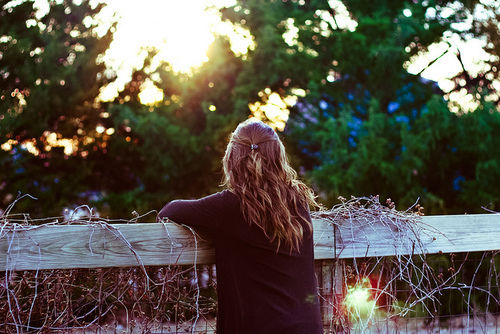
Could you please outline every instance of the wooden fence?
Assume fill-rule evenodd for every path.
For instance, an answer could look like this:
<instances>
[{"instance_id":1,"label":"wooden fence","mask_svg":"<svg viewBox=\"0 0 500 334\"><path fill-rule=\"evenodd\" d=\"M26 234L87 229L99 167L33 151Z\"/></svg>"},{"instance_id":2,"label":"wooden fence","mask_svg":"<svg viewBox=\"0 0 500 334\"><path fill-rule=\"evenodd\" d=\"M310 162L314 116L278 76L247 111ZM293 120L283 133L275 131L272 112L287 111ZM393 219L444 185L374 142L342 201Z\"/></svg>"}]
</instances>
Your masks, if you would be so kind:
<instances>
[{"instance_id":1,"label":"wooden fence","mask_svg":"<svg viewBox=\"0 0 500 334\"><path fill-rule=\"evenodd\" d=\"M193 231L178 225L169 223L105 224L94 223L87 225L50 225L2 231L4 237L0 239L0 270L24 270L117 267L126 267L142 265L149 266L180 264L209 264L214 262L214 252L209 242L199 238L193 238ZM314 219L314 234L316 270L322 295L332 300L342 293L342 271L337 262L342 259L425 253L425 254L500 250L500 214L483 214L481 215L460 215L426 216L412 228L415 238L407 238L408 231L399 231L383 226L359 223L354 225L333 225L328 220ZM332 318L332 302L322 309L325 322Z\"/></svg>"},{"instance_id":2,"label":"wooden fence","mask_svg":"<svg viewBox=\"0 0 500 334\"><path fill-rule=\"evenodd\" d=\"M109 267L124 267L141 265L138 259L145 265L194 264L195 256L199 264L214 263L214 251L208 241L198 238L196 245L191 231L179 225L167 223L139 223L137 224L113 224L111 229L106 225L47 225L25 231L19 230L9 231L4 238L0 238L0 269L12 270L59 269ZM414 247L410 244L403 244L396 242L399 231L392 231L383 226L369 225L361 225L336 228L327 220L317 219L313 221L314 226L315 260L342 259L360 257L389 256L396 254L440 253L500 250L500 215L492 214L481 215L460 215L426 216L422 217L420 239L422 243L421 247ZM128 240L129 245L123 241Z\"/></svg>"}]
</instances>

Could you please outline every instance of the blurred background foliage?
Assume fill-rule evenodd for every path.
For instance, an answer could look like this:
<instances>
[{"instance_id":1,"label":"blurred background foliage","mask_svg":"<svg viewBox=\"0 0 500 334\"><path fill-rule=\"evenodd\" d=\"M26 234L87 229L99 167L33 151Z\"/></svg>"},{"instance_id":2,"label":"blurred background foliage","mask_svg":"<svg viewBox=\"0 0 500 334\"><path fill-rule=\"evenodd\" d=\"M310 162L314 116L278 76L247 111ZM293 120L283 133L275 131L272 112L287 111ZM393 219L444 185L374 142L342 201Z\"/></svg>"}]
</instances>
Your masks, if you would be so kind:
<instances>
[{"instance_id":1,"label":"blurred background foliage","mask_svg":"<svg viewBox=\"0 0 500 334\"><path fill-rule=\"evenodd\" d=\"M253 45L243 55L233 51L228 36L217 35L207 52L207 60L188 73L178 71L167 61L155 61L160 50L153 47L144 50L147 54L141 66L135 67L131 79L112 99L101 99L102 88L116 80L116 73L105 65L103 56L112 43L117 23L111 20L106 26L94 19L107 5L86 1L49 1L46 13L39 16L33 2L0 0L0 208L4 210L20 193L29 193L39 200L22 200L14 210L38 216L60 215L64 209L87 203L95 207L102 216L128 218L134 210L142 213L154 209L175 198L196 198L219 190L222 158L229 134L239 122L253 115L277 127L295 167L306 181L314 187L324 205L333 206L339 196L380 194L382 198L390 197L404 210L419 198L427 214L477 213L500 208L500 123L498 86L500 54L499 1L392 1L244 0L218 8L222 19L250 32ZM422 78L421 72L412 74L407 69L413 58L452 35L461 40L479 39L489 56L475 72L466 68L460 49L452 49L462 68L450 79L452 86L444 92L436 82ZM153 102L145 103L140 95L148 84L162 93ZM473 107L471 111L452 96L459 93ZM271 113L270 106L278 107L282 114ZM426 65L432 65L441 55Z\"/></svg>"}]
</instances>

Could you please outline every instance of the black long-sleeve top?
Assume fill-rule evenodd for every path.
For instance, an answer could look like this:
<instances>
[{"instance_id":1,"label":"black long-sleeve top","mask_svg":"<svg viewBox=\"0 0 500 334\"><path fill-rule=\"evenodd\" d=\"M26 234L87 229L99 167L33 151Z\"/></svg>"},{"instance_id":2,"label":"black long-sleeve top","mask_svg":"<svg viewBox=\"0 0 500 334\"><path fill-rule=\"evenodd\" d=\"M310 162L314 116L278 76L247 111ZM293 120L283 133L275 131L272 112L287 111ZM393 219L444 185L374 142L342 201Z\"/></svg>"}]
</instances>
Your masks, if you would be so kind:
<instances>
[{"instance_id":1,"label":"black long-sleeve top","mask_svg":"<svg viewBox=\"0 0 500 334\"><path fill-rule=\"evenodd\" d=\"M312 234L306 234L299 250L291 253L289 248L282 245L277 253L277 242L270 242L260 227L248 224L242 216L238 197L228 190L225 190L197 200L176 200L169 203L160 211L158 218L167 217L175 222L191 226L211 236L214 242L216 258L218 305L217 322L217 334L316 334L323 333L317 294L317 285L314 273L314 259ZM305 212L309 215L308 209L304 208Z\"/></svg>"}]
</instances>

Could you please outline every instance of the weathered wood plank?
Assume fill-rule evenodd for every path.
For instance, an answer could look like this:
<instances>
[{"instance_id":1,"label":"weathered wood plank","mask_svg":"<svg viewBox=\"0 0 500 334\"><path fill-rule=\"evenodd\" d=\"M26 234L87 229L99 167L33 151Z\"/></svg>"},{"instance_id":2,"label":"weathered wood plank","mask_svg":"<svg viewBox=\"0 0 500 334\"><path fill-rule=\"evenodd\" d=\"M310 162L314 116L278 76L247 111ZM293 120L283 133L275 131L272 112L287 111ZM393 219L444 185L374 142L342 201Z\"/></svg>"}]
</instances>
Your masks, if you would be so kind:
<instances>
[{"instance_id":1,"label":"weathered wood plank","mask_svg":"<svg viewBox=\"0 0 500 334\"><path fill-rule=\"evenodd\" d=\"M139 259L145 265L193 264L196 254L198 263L214 263L214 250L209 243L198 236L196 248L192 232L181 226L173 224L147 223L139 224L117 224L112 226L116 229L107 229L101 226L81 225L62 225L44 226L33 230L10 232L0 239L0 270L9 269L20 270L86 268L103 267L123 267L139 265ZM138 259L134 254L123 238L127 240L136 252Z\"/></svg>"},{"instance_id":2,"label":"weathered wood plank","mask_svg":"<svg viewBox=\"0 0 500 334\"><path fill-rule=\"evenodd\" d=\"M414 229L420 238L421 245L415 244L416 237L407 238L407 231L391 231L388 227L359 224L350 226L346 224L340 226L342 248L337 253L340 258L387 256L398 254L402 255L424 253L430 254L443 252L448 253L496 250L500 250L500 215L494 214L478 214L474 215L458 215L424 216L421 224L417 224Z\"/></svg>"},{"instance_id":3,"label":"weathered wood plank","mask_svg":"<svg viewBox=\"0 0 500 334\"><path fill-rule=\"evenodd\" d=\"M59 225L45 226L27 231L2 231L0 242L0 270L68 269L73 268L120 267L139 265L139 260L146 265L192 264L197 256L196 263L214 263L214 252L209 242L197 238L197 250L191 231L174 224L145 223L147 224L121 224L113 225L114 229L107 229L99 225ZM483 215L437 216L423 217L423 224L415 227L422 241L422 247L414 247L411 238L399 238L405 234L400 231L392 231L386 227L359 224L352 226L341 223L339 228L340 238L336 245L332 225L324 220L314 220L315 259L348 258L370 256L390 256L396 254L454 252L500 250L500 215L486 214ZM137 258L120 236L122 235L136 252Z\"/></svg>"}]
</instances>

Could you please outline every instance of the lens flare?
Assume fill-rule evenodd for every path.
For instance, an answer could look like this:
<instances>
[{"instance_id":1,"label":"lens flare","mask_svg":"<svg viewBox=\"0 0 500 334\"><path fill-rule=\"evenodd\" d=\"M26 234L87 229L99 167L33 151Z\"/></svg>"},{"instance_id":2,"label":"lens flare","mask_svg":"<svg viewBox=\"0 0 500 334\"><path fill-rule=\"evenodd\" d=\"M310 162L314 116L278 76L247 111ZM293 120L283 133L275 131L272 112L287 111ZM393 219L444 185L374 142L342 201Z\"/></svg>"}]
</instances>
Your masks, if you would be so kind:
<instances>
[{"instance_id":1,"label":"lens flare","mask_svg":"<svg viewBox=\"0 0 500 334\"><path fill-rule=\"evenodd\" d=\"M359 321L364 321L373 317L375 313L376 309L376 301L372 297L371 291L372 287L369 279L365 277L359 282L353 286L349 287L344 301L350 320L354 322Z\"/></svg>"}]
</instances>

